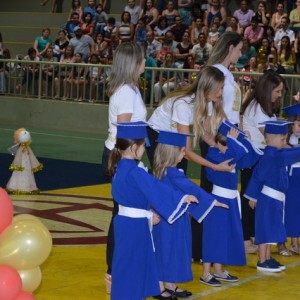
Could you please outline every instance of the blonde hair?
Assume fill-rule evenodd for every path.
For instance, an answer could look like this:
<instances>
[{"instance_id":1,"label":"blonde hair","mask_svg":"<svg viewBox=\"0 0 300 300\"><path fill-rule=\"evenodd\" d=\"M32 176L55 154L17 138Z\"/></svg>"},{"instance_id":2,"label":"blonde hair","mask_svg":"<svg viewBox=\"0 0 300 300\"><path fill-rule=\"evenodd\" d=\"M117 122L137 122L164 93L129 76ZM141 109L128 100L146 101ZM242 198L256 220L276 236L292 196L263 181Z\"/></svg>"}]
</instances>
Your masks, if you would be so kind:
<instances>
[{"instance_id":1,"label":"blonde hair","mask_svg":"<svg viewBox=\"0 0 300 300\"><path fill-rule=\"evenodd\" d=\"M159 143L156 148L154 155L153 172L153 174L156 178L161 179L166 175L166 172L167 168L171 167L175 167L178 163L178 158L181 151L183 147L169 145L165 144L161 144Z\"/></svg>"},{"instance_id":2,"label":"blonde hair","mask_svg":"<svg viewBox=\"0 0 300 300\"><path fill-rule=\"evenodd\" d=\"M113 60L111 71L110 79L108 83L108 96L110 96L123 84L127 84L131 86L136 89L139 76L139 71L144 58L144 51L141 46L133 42L124 42L118 46L114 55Z\"/></svg>"},{"instance_id":3,"label":"blonde hair","mask_svg":"<svg viewBox=\"0 0 300 300\"><path fill-rule=\"evenodd\" d=\"M224 32L220 37L213 48L210 56L206 64L206 66L208 66L222 63L225 60L229 53L230 46L233 45L235 48L242 40L242 36L239 34L235 32Z\"/></svg>"},{"instance_id":4,"label":"blonde hair","mask_svg":"<svg viewBox=\"0 0 300 300\"><path fill-rule=\"evenodd\" d=\"M200 139L204 137L205 131L204 124L205 120L209 117L208 104L209 100L208 97L209 93L213 92L221 88L221 86L224 82L225 78L223 73L217 68L212 66L208 66L203 68L200 73L200 77L198 83L197 90L195 98L194 117L193 132L194 130L194 147ZM224 116L223 105L223 101L215 102L211 101L213 107L211 116L210 117L210 130L209 134L214 136L217 132L218 128L221 123Z\"/></svg>"}]
</instances>

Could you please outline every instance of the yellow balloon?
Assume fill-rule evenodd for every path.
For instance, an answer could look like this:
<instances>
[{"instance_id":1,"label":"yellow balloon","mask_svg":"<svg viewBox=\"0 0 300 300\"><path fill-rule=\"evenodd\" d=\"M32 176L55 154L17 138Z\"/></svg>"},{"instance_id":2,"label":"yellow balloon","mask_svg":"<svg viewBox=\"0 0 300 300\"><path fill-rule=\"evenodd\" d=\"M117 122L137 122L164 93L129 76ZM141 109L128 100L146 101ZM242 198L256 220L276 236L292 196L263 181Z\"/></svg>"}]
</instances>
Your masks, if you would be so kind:
<instances>
[{"instance_id":1,"label":"yellow balloon","mask_svg":"<svg viewBox=\"0 0 300 300\"><path fill-rule=\"evenodd\" d=\"M29 220L39 222L41 222L39 218L33 215L27 214L20 214L13 217L13 222L23 221L25 220Z\"/></svg>"},{"instance_id":2,"label":"yellow balloon","mask_svg":"<svg viewBox=\"0 0 300 300\"><path fill-rule=\"evenodd\" d=\"M0 265L2 264L10 266L18 270L32 269L38 266L44 262L50 254L52 246L52 238L47 228L40 222L29 220L15 222L5 229L0 236Z\"/></svg>"},{"instance_id":3,"label":"yellow balloon","mask_svg":"<svg viewBox=\"0 0 300 300\"><path fill-rule=\"evenodd\" d=\"M22 290L28 292L32 292L36 290L39 286L41 282L42 278L42 274L39 266L35 268L26 270L18 270L18 272L22 280Z\"/></svg>"}]
</instances>

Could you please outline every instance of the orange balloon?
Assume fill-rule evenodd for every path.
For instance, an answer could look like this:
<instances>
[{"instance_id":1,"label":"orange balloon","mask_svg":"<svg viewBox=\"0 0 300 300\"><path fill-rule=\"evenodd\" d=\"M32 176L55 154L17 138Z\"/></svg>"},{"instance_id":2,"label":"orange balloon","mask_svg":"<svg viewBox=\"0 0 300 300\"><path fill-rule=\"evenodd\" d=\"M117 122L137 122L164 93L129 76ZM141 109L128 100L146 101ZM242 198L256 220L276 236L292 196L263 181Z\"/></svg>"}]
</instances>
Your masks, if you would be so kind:
<instances>
[{"instance_id":1,"label":"orange balloon","mask_svg":"<svg viewBox=\"0 0 300 300\"><path fill-rule=\"evenodd\" d=\"M28 220L14 222L8 227L4 231L0 236L0 264L8 265L18 270L23 270L36 268L45 261L51 252L52 244L52 238L47 228L40 222Z\"/></svg>"}]
</instances>

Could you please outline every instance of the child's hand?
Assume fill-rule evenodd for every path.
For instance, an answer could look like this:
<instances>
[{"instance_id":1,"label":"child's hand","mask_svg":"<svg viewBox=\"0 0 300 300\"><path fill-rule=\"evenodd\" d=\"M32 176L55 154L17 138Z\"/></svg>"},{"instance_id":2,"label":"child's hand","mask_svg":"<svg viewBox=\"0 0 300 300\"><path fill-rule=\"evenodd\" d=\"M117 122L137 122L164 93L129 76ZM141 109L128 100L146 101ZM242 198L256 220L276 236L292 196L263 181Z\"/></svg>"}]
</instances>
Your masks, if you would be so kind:
<instances>
[{"instance_id":1,"label":"child's hand","mask_svg":"<svg viewBox=\"0 0 300 300\"><path fill-rule=\"evenodd\" d=\"M225 204L218 201L216 201L214 205L214 206L219 207L220 207L224 208L229 209L229 206Z\"/></svg>"},{"instance_id":2,"label":"child's hand","mask_svg":"<svg viewBox=\"0 0 300 300\"><path fill-rule=\"evenodd\" d=\"M216 165L215 170L216 171L230 172L235 168L236 164L229 165L230 161L232 161L232 159L229 159L225 161Z\"/></svg>"},{"instance_id":3,"label":"child's hand","mask_svg":"<svg viewBox=\"0 0 300 300\"><path fill-rule=\"evenodd\" d=\"M195 203L199 203L198 199L192 195L188 195L184 200L185 203L191 203L191 202Z\"/></svg>"},{"instance_id":4,"label":"child's hand","mask_svg":"<svg viewBox=\"0 0 300 300\"><path fill-rule=\"evenodd\" d=\"M256 202L251 200L249 202L249 206L253 209L255 209L256 205Z\"/></svg>"},{"instance_id":5,"label":"child's hand","mask_svg":"<svg viewBox=\"0 0 300 300\"><path fill-rule=\"evenodd\" d=\"M155 213L153 213L153 215L152 219L153 225L155 225L159 223L160 222L160 218L159 215L158 215Z\"/></svg>"},{"instance_id":6,"label":"child's hand","mask_svg":"<svg viewBox=\"0 0 300 300\"><path fill-rule=\"evenodd\" d=\"M238 135L239 135L239 131L233 128L231 128L228 135L232 137L233 138L237 139Z\"/></svg>"}]
</instances>

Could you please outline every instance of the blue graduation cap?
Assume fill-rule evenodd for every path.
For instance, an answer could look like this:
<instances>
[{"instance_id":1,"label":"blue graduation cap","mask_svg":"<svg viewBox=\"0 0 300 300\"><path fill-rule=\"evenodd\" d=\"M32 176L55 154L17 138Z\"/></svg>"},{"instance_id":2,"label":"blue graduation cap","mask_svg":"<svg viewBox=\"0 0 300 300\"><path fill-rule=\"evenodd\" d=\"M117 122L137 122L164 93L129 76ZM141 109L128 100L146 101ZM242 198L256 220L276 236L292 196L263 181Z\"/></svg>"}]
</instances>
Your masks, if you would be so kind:
<instances>
[{"instance_id":1,"label":"blue graduation cap","mask_svg":"<svg viewBox=\"0 0 300 300\"><path fill-rule=\"evenodd\" d=\"M290 106L286 107L284 107L283 110L289 117L300 115L300 103Z\"/></svg>"},{"instance_id":2,"label":"blue graduation cap","mask_svg":"<svg viewBox=\"0 0 300 300\"><path fill-rule=\"evenodd\" d=\"M146 128L148 125L147 123L142 121L137 121L139 122L123 122L115 123L113 124L117 126L117 133L116 137L118 138L125 139L142 139L147 137L147 132Z\"/></svg>"},{"instance_id":3,"label":"blue graduation cap","mask_svg":"<svg viewBox=\"0 0 300 300\"><path fill-rule=\"evenodd\" d=\"M172 145L174 146L185 147L187 142L187 138L188 136L192 136L191 134L187 134L174 132L168 131L160 131L159 134L157 142L163 144Z\"/></svg>"},{"instance_id":4,"label":"blue graduation cap","mask_svg":"<svg viewBox=\"0 0 300 300\"><path fill-rule=\"evenodd\" d=\"M288 132L288 126L289 124L293 124L293 122L291 122L280 120L276 120L278 121L267 121L259 124L265 125L265 133L274 134L287 134Z\"/></svg>"},{"instance_id":5,"label":"blue graduation cap","mask_svg":"<svg viewBox=\"0 0 300 300\"><path fill-rule=\"evenodd\" d=\"M224 119L218 129L218 132L222 134L222 135L226 137L228 134L231 128L233 128L240 132L239 133L238 140L241 140L247 137L247 135L243 131L226 119Z\"/></svg>"}]
</instances>

